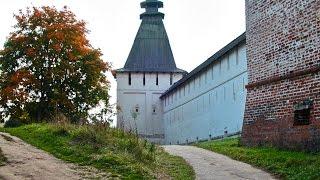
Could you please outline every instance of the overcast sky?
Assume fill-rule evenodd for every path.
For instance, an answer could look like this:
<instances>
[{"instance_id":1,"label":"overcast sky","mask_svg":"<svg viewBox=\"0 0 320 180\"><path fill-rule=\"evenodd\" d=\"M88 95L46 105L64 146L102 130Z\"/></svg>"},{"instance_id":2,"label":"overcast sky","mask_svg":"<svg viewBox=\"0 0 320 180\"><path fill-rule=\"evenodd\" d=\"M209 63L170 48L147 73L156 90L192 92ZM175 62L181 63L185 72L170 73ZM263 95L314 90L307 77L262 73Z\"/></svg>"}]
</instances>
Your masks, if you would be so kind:
<instances>
[{"instance_id":1,"label":"overcast sky","mask_svg":"<svg viewBox=\"0 0 320 180\"><path fill-rule=\"evenodd\" d=\"M171 45L177 66L189 72L216 52L245 31L245 0L163 0L164 8L160 10L166 15L164 21ZM142 0L46 0L6 0L0 2L0 45L2 49L5 40L15 23L12 13L17 13L19 9L24 9L29 6L34 6L53 5L60 9L66 5L74 12L79 19L83 19L88 23L87 28L91 31L88 36L92 45L96 48L100 48L104 54L104 59L112 63L115 69L123 67L132 45L140 24L139 16L144 10L139 7ZM112 78L112 84L111 95L113 96L112 101L115 102L116 90L116 83Z\"/></svg>"}]
</instances>

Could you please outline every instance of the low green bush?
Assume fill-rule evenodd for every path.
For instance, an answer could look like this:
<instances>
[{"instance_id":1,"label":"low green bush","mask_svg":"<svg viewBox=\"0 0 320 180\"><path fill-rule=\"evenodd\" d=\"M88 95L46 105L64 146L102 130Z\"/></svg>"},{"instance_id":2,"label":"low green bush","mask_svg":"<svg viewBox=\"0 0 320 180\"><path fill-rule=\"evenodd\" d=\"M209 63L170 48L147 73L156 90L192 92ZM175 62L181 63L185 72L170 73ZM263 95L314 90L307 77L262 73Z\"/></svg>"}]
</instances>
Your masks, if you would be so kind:
<instances>
[{"instance_id":1,"label":"low green bush","mask_svg":"<svg viewBox=\"0 0 320 180\"><path fill-rule=\"evenodd\" d=\"M19 120L13 119L9 119L11 120L6 121L4 125L5 128L13 128L21 126L22 124Z\"/></svg>"}]
</instances>

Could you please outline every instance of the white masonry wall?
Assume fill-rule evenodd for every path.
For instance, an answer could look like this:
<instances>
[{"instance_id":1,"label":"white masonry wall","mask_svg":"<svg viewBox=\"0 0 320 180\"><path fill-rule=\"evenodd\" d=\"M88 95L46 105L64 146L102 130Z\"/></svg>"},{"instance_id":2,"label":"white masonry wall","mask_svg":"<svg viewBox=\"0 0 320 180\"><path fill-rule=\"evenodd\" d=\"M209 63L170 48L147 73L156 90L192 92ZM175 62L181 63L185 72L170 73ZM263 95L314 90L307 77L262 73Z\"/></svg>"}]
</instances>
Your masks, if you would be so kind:
<instances>
[{"instance_id":1,"label":"white masonry wall","mask_svg":"<svg viewBox=\"0 0 320 180\"><path fill-rule=\"evenodd\" d=\"M220 60L216 61L207 68L201 73L195 76L194 79L183 85L174 92L166 96L162 101L164 112L164 124L166 144L182 144L216 137L234 133L241 131L246 99L246 91L245 86L248 82L246 50L244 42L242 45L232 50Z\"/></svg>"},{"instance_id":2,"label":"white masonry wall","mask_svg":"<svg viewBox=\"0 0 320 180\"><path fill-rule=\"evenodd\" d=\"M157 73L145 73L145 85L143 85L143 73L131 73L131 85L129 85L129 73L117 73L116 77L117 83L117 103L119 111L117 118L117 127L130 131L135 132L136 128L138 130L138 134L142 137L158 144L164 144L164 134L163 111L161 101L159 98L165 91L171 87L170 82L170 73L159 73L158 76L159 82L156 86L156 81ZM172 75L174 83L181 79L183 75L178 73Z\"/></svg>"}]
</instances>

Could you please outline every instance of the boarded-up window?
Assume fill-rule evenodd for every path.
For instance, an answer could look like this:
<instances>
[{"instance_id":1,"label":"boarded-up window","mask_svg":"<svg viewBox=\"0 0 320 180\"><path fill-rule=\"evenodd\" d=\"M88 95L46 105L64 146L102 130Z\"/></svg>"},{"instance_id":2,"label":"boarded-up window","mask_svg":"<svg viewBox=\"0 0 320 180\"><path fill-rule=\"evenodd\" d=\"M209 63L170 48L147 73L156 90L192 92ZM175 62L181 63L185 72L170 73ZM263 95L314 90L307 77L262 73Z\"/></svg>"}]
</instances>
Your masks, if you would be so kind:
<instances>
[{"instance_id":1,"label":"boarded-up window","mask_svg":"<svg viewBox=\"0 0 320 180\"><path fill-rule=\"evenodd\" d=\"M304 102L298 103L294 105L294 124L295 126L304 125L309 125L310 123L311 110L313 103L311 100L305 100Z\"/></svg>"}]
</instances>

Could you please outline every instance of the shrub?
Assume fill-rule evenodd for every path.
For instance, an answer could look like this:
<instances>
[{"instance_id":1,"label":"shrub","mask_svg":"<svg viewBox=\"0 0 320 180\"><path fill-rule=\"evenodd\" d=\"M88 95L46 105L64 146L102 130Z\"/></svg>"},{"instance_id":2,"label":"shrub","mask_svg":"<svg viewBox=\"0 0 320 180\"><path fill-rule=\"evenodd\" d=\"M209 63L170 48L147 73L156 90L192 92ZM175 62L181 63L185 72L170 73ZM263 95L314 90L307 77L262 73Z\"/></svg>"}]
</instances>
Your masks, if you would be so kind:
<instances>
[{"instance_id":1,"label":"shrub","mask_svg":"<svg viewBox=\"0 0 320 180\"><path fill-rule=\"evenodd\" d=\"M15 119L11 119L7 121L6 121L4 125L4 128L13 128L18 127L22 125L21 121Z\"/></svg>"}]
</instances>

